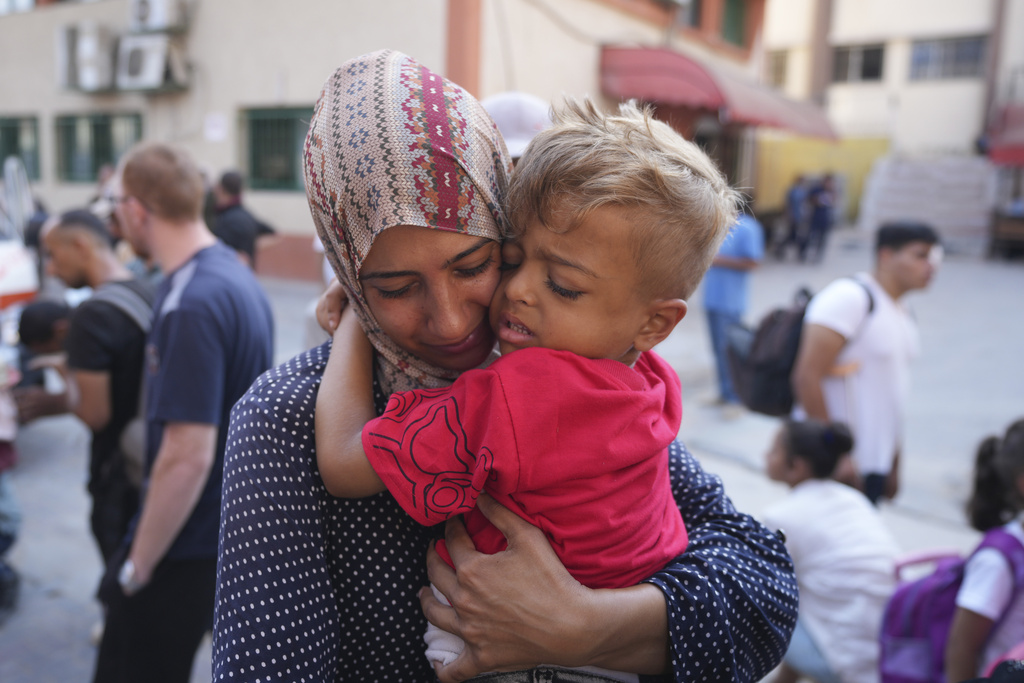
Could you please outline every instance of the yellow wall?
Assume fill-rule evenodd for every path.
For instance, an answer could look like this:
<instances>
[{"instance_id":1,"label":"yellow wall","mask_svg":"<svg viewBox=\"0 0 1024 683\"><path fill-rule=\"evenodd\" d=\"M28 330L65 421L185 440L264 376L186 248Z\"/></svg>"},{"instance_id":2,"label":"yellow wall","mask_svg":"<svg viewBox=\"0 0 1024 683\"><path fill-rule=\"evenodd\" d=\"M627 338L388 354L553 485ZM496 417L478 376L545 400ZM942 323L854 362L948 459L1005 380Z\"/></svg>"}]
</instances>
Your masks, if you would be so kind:
<instances>
[{"instance_id":1,"label":"yellow wall","mask_svg":"<svg viewBox=\"0 0 1024 683\"><path fill-rule=\"evenodd\" d=\"M839 177L844 184L846 201L840 219L851 219L855 217L865 179L875 160L889 152L889 141L884 138L851 138L832 142L796 137L789 137L765 132L759 137L757 151L757 178L755 192L757 209L763 211L783 208L786 190L797 174L818 175L830 172Z\"/></svg>"}]
</instances>

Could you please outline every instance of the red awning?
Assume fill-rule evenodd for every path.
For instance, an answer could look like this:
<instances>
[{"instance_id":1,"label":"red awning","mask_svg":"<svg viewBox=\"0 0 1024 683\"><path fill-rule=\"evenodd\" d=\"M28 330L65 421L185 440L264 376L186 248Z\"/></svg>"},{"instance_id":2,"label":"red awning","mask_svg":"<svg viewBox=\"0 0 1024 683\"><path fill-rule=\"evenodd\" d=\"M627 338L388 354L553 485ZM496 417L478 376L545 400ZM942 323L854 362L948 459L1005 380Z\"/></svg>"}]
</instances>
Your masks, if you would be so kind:
<instances>
[{"instance_id":1,"label":"red awning","mask_svg":"<svg viewBox=\"0 0 1024 683\"><path fill-rule=\"evenodd\" d=\"M1015 166L1024 166L1024 104L1006 105L999 113L996 124L991 132L989 142L989 156L993 162L1004 165Z\"/></svg>"},{"instance_id":2,"label":"red awning","mask_svg":"<svg viewBox=\"0 0 1024 683\"><path fill-rule=\"evenodd\" d=\"M709 110L718 113L723 122L734 122L786 129L802 135L833 140L837 137L823 111L815 105L788 99L772 89L726 72L669 49L603 46L601 61L601 87L605 95L622 100L634 98L642 101Z\"/></svg>"}]
</instances>

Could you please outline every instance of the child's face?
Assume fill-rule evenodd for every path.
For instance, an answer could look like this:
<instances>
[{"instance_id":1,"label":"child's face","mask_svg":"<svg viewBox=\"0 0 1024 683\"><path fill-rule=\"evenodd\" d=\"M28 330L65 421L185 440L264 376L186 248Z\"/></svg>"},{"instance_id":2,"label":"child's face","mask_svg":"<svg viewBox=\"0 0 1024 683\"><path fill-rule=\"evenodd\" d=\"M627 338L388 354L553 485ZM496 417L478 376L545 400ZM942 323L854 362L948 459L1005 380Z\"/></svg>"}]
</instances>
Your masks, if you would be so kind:
<instances>
[{"instance_id":1,"label":"child's face","mask_svg":"<svg viewBox=\"0 0 1024 683\"><path fill-rule=\"evenodd\" d=\"M608 358L630 363L635 359L634 342L647 317L647 303L640 296L640 278L634 263L629 237L631 217L624 208L610 206L596 210L576 228L562 234L552 231L537 219L530 222L518 239L506 243L502 248L503 276L491 302L490 317L502 354L526 347L541 347L570 351L589 358Z\"/></svg>"}]
</instances>

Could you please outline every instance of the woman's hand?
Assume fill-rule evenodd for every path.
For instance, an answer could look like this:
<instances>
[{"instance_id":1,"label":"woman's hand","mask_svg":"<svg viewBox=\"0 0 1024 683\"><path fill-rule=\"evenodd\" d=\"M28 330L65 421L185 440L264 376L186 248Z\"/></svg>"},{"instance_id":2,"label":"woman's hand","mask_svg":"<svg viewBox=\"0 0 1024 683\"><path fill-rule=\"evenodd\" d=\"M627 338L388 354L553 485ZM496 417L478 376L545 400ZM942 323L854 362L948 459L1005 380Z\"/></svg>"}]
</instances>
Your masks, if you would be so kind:
<instances>
[{"instance_id":1,"label":"woman's hand","mask_svg":"<svg viewBox=\"0 0 1024 683\"><path fill-rule=\"evenodd\" d=\"M439 602L428 588L420 592L421 605L428 620L443 629L459 636L465 641L465 649L455 661L436 672L443 683L461 681L486 671L527 669L553 659L582 657L584 649L568 635L575 633L575 625L566 623L566 617L575 612L585 588L566 571L541 530L531 525L483 493L478 500L479 508L508 539L508 550L492 555L478 553L460 519L449 520L446 527L446 545L458 572L453 571L431 547L428 556L428 574L431 581L451 602L450 607Z\"/></svg>"},{"instance_id":2,"label":"woman's hand","mask_svg":"<svg viewBox=\"0 0 1024 683\"><path fill-rule=\"evenodd\" d=\"M318 323L324 331L333 336L341 319L341 315L347 304L347 294L336 278L333 278L318 300L316 308L316 317Z\"/></svg>"},{"instance_id":3,"label":"woman's hand","mask_svg":"<svg viewBox=\"0 0 1024 683\"><path fill-rule=\"evenodd\" d=\"M442 683L458 682L487 671L528 669L541 664L568 666L598 665L605 668L653 674L666 670L668 646L666 605L662 591L648 583L619 590L591 590L578 583L562 565L543 532L484 494L478 500L479 508L509 541L507 550L490 556L477 552L460 519L449 520L446 527L446 545L457 571L453 571L431 547L428 556L428 574L432 583L450 600L450 607L436 600L428 588L420 592L421 604L428 621L466 641L462 654L447 667L436 667Z\"/></svg>"}]
</instances>

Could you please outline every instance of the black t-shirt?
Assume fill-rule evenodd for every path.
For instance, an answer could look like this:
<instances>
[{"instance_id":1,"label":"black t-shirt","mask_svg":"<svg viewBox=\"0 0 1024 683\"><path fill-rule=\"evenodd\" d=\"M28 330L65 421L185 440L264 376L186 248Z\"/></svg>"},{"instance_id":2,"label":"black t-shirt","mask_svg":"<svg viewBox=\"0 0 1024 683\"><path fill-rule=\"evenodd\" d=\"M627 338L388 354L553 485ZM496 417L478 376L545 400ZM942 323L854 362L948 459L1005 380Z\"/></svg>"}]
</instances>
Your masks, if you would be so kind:
<instances>
[{"instance_id":1,"label":"black t-shirt","mask_svg":"<svg viewBox=\"0 0 1024 683\"><path fill-rule=\"evenodd\" d=\"M257 237L274 233L271 227L255 218L251 213L239 204L235 204L219 210L212 231L223 242L234 250L247 254L251 263L255 264L255 254Z\"/></svg>"},{"instance_id":2,"label":"black t-shirt","mask_svg":"<svg viewBox=\"0 0 1024 683\"><path fill-rule=\"evenodd\" d=\"M93 433L90 464L90 479L96 476L100 467L116 450L122 430L137 414L146 338L146 333L124 312L112 303L90 299L83 302L73 311L65 344L68 354L68 365L71 370L78 370L109 373L111 396L111 419L103 429ZM152 306L155 296L154 288L147 282L135 279L110 283L104 286L126 287L139 295Z\"/></svg>"}]
</instances>

